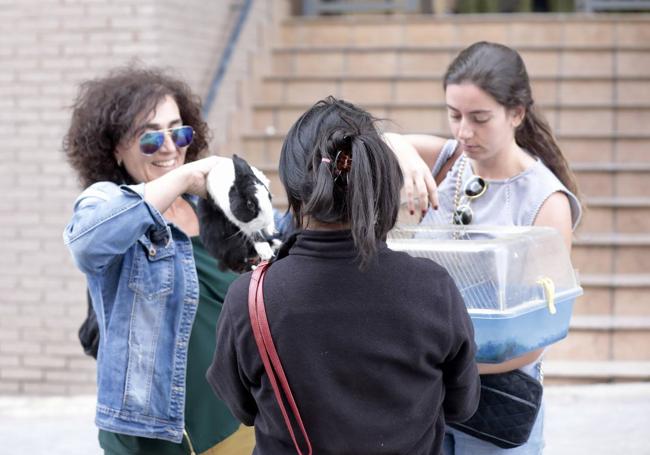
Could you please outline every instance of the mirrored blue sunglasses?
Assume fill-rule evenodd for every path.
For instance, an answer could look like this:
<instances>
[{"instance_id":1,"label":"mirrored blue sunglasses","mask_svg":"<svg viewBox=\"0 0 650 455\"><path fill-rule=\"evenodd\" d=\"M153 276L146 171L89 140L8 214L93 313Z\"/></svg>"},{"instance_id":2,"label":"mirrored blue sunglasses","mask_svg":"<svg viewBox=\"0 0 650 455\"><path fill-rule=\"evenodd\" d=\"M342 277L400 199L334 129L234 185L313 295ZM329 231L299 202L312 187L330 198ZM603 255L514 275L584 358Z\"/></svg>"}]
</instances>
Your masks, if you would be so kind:
<instances>
[{"instance_id":1,"label":"mirrored blue sunglasses","mask_svg":"<svg viewBox=\"0 0 650 455\"><path fill-rule=\"evenodd\" d=\"M194 132L192 127L184 125L176 127L162 130L146 132L140 136L139 143L140 151L146 155L152 155L158 151L163 146L165 139L165 134L169 132L174 143L178 148L189 146L193 139Z\"/></svg>"}]
</instances>

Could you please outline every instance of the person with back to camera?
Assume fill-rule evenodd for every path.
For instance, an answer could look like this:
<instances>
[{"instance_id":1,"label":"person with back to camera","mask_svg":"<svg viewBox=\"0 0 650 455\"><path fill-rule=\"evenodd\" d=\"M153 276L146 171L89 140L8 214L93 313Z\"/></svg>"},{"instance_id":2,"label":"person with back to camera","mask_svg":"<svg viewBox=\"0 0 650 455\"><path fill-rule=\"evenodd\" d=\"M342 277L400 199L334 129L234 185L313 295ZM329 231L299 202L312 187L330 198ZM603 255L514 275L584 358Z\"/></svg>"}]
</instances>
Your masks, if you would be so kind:
<instances>
[{"instance_id":1,"label":"person with back to camera","mask_svg":"<svg viewBox=\"0 0 650 455\"><path fill-rule=\"evenodd\" d=\"M64 142L64 151L85 188L75 202L73 216L64 233L64 239L78 267L85 275L101 333L97 363L97 419L100 446L109 454L185 454L208 451L213 454L230 453L224 445L241 438L252 448L252 431L225 440L241 426L221 401L214 397L204 377L214 351L214 331L228 285L237 276L231 272L220 272L214 259L207 254L198 237L199 226L194 207L197 197L206 195L205 176L216 163L217 157L199 158L207 149L208 127L201 117L200 103L186 84L157 69L125 68L82 85L74 106L71 124Z\"/></svg>"},{"instance_id":2,"label":"person with back to camera","mask_svg":"<svg viewBox=\"0 0 650 455\"><path fill-rule=\"evenodd\" d=\"M581 210L576 181L546 122L534 107L530 84L523 60L515 50L499 44L478 42L463 50L448 67L443 81L450 127L455 139L450 140L428 135L401 135L387 132L385 138L399 157L407 178L406 184L411 212L414 208L413 195L417 195L424 215L423 223L522 226L548 226L558 229L570 251L573 231L580 220ZM528 442L518 448L504 449L448 427L443 452L447 454L540 454L543 449L543 409L538 415ZM499 373L519 369L541 381L541 356L544 350L538 350L499 364L479 364L480 374ZM459 156L438 188L433 178L449 160ZM431 201L433 208L426 211L427 200Z\"/></svg>"},{"instance_id":3,"label":"person with back to camera","mask_svg":"<svg viewBox=\"0 0 650 455\"><path fill-rule=\"evenodd\" d=\"M284 245L278 259L269 266L263 286L265 305L274 342L315 454L439 454L446 421L463 421L473 414L478 402L479 385L472 325L459 293L448 273L435 263L386 248L386 234L396 223L403 180L398 160L376 130L374 117L356 106L330 97L315 104L291 126L282 148L279 171L298 230ZM295 450L261 361L251 327L247 300L251 275L247 273L231 284L217 331L217 349L207 377L214 390L245 425L256 425L256 454L287 454Z\"/></svg>"}]
</instances>

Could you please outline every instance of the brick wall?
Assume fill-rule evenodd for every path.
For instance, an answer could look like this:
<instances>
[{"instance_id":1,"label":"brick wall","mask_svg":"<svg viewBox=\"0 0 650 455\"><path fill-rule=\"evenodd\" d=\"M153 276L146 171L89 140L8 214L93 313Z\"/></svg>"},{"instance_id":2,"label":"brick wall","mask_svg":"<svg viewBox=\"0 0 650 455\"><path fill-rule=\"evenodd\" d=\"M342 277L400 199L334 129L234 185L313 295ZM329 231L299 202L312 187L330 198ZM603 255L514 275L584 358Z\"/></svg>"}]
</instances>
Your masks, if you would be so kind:
<instances>
[{"instance_id":1,"label":"brick wall","mask_svg":"<svg viewBox=\"0 0 650 455\"><path fill-rule=\"evenodd\" d=\"M0 154L0 185L3 196L0 200L0 237L2 241L0 259L0 394L72 394L93 392L95 379L94 362L82 354L76 332L85 314L85 282L74 266L62 242L62 231L71 214L72 204L80 188L61 151L61 142L67 128L71 104L81 80L104 74L109 68L137 59L145 63L171 67L187 80L199 94L204 95L211 80L223 45L234 2L192 0L10 0L1 3L0 16L0 124L4 133ZM258 13L278 2L259 0L249 28L268 28L271 19ZM240 68L238 77L230 77L223 93L237 93L247 71ZM250 59L251 51L247 49L245 60Z\"/></svg>"}]
</instances>

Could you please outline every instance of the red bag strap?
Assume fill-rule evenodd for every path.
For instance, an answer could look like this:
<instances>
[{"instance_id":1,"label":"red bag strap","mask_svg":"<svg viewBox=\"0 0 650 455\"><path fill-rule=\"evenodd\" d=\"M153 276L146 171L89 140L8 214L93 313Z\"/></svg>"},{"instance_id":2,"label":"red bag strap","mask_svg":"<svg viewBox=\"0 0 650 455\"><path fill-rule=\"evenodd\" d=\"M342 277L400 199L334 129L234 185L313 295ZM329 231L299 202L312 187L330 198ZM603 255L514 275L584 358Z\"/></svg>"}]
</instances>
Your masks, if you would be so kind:
<instances>
[{"instance_id":1,"label":"red bag strap","mask_svg":"<svg viewBox=\"0 0 650 455\"><path fill-rule=\"evenodd\" d=\"M298 454L303 455L297 442L289 416L285 407L282 395L278 385L279 381L294 418L298 425L308 446L308 455L312 455L312 446L305 428L282 366L272 338L264 304L263 291L263 282L266 271L270 264L266 261L259 264L257 268L253 271L249 287L248 304L250 318L254 336L264 367L274 391L276 399Z\"/></svg>"}]
</instances>

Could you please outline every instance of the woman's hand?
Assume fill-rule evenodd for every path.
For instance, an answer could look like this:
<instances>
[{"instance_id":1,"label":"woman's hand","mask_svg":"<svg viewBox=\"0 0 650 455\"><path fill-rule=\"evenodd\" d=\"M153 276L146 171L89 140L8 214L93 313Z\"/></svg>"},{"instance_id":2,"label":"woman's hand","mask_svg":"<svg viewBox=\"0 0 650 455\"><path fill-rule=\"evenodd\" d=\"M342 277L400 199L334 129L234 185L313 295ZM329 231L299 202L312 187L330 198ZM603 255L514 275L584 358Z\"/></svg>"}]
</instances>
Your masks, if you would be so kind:
<instances>
[{"instance_id":1,"label":"woman's hand","mask_svg":"<svg viewBox=\"0 0 650 455\"><path fill-rule=\"evenodd\" d=\"M210 171L217 163L219 159L217 156L212 156L185 164L178 170L184 171L187 185L184 192L198 196L202 198L207 198L206 180L207 176Z\"/></svg>"},{"instance_id":2,"label":"woman's hand","mask_svg":"<svg viewBox=\"0 0 650 455\"><path fill-rule=\"evenodd\" d=\"M428 207L429 201L434 209L438 209L438 203L437 186L433 177L429 166L420 155L418 151L404 136L393 133L386 133L384 136L386 142L391 148L397 157L404 176L404 190L408 209L411 214L415 213L417 200L417 209L424 215Z\"/></svg>"}]
</instances>

